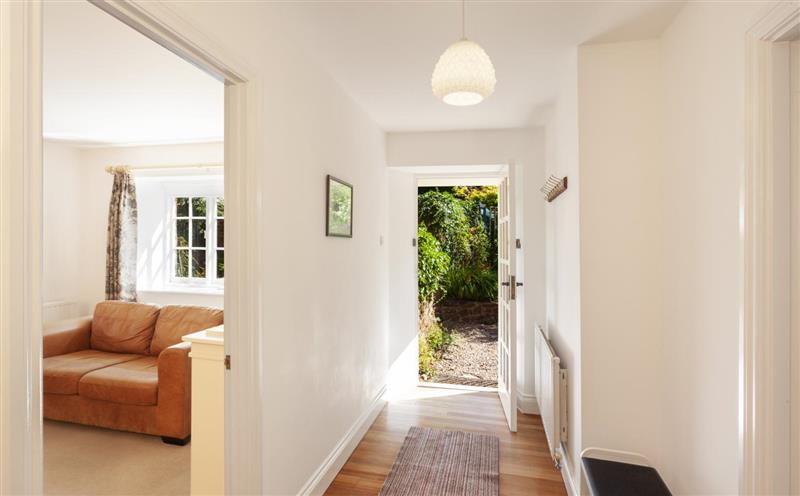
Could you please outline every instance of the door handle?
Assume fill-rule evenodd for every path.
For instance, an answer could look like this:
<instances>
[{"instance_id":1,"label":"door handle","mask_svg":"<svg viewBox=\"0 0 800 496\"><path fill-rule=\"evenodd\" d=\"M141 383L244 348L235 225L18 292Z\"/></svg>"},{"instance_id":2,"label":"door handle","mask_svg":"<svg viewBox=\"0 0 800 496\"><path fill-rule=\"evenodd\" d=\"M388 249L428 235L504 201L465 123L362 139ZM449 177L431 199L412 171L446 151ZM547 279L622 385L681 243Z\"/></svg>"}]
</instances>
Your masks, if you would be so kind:
<instances>
[{"instance_id":1,"label":"door handle","mask_svg":"<svg viewBox=\"0 0 800 496\"><path fill-rule=\"evenodd\" d=\"M508 282L501 282L502 287L503 286L507 286L506 287L510 286L510 283Z\"/></svg>"}]
</instances>

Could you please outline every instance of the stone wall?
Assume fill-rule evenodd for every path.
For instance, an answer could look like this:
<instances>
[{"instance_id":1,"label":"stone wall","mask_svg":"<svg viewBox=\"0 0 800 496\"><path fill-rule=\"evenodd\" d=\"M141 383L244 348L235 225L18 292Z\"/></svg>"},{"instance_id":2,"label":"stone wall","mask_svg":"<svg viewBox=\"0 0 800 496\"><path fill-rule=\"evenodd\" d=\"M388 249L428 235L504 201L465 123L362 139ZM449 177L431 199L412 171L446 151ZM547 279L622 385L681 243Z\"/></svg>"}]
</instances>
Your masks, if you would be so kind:
<instances>
[{"instance_id":1,"label":"stone wall","mask_svg":"<svg viewBox=\"0 0 800 496\"><path fill-rule=\"evenodd\" d=\"M497 302L454 300L448 299L436 305L436 314L444 323L451 322L457 322L461 323L466 322L478 324L497 324L498 312Z\"/></svg>"}]
</instances>

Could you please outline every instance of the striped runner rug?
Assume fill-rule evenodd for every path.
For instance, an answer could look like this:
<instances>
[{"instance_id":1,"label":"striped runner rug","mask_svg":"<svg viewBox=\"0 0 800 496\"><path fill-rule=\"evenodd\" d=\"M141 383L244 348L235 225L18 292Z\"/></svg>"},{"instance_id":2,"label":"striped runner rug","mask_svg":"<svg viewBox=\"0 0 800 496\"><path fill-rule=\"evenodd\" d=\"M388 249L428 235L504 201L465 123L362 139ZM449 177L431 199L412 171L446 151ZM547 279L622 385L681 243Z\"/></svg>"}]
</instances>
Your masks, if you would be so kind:
<instances>
[{"instance_id":1,"label":"striped runner rug","mask_svg":"<svg viewBox=\"0 0 800 496\"><path fill-rule=\"evenodd\" d=\"M411 427L380 493L382 496L499 496L499 440L496 436L482 434L415 427Z\"/></svg>"}]
</instances>

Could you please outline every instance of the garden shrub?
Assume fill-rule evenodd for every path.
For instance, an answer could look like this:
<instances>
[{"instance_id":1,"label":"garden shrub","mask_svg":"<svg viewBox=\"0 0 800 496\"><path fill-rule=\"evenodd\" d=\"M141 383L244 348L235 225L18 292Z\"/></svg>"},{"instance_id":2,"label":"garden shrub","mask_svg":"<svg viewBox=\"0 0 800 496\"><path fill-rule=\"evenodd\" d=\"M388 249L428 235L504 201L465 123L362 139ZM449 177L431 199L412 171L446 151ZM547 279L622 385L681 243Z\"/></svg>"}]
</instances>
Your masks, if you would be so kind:
<instances>
[{"instance_id":1,"label":"garden shrub","mask_svg":"<svg viewBox=\"0 0 800 496\"><path fill-rule=\"evenodd\" d=\"M476 267L460 267L458 268L452 268L447 274L447 294L452 297L465 300L486 301L495 301L497 297L498 287L497 273L495 269Z\"/></svg>"},{"instance_id":2,"label":"garden shrub","mask_svg":"<svg viewBox=\"0 0 800 496\"><path fill-rule=\"evenodd\" d=\"M445 277L450 265L450 257L441 249L439 241L428 231L425 225L421 224L418 229L418 289L420 302L429 301L433 303L444 296L446 292L445 283Z\"/></svg>"},{"instance_id":3,"label":"garden shrub","mask_svg":"<svg viewBox=\"0 0 800 496\"><path fill-rule=\"evenodd\" d=\"M430 191L418 196L419 218L420 224L424 224L428 230L439 242L443 251L449 255L452 263L458 265L466 264L472 259L471 228L470 223L465 211L463 202L448 192Z\"/></svg>"},{"instance_id":4,"label":"garden shrub","mask_svg":"<svg viewBox=\"0 0 800 496\"><path fill-rule=\"evenodd\" d=\"M438 321L434 321L425 331L420 333L419 338L419 373L423 380L427 380L434 376L434 362L443 355L454 340L452 333L445 329Z\"/></svg>"},{"instance_id":5,"label":"garden shrub","mask_svg":"<svg viewBox=\"0 0 800 496\"><path fill-rule=\"evenodd\" d=\"M435 322L428 330L426 336L426 341L429 347L435 356L441 356L453 342L453 338L452 333L444 328L439 322Z\"/></svg>"},{"instance_id":6,"label":"garden shrub","mask_svg":"<svg viewBox=\"0 0 800 496\"><path fill-rule=\"evenodd\" d=\"M428 380L432 378L434 374L434 366L435 358L427 343L424 335L420 332L419 339L419 376L424 380Z\"/></svg>"}]
</instances>

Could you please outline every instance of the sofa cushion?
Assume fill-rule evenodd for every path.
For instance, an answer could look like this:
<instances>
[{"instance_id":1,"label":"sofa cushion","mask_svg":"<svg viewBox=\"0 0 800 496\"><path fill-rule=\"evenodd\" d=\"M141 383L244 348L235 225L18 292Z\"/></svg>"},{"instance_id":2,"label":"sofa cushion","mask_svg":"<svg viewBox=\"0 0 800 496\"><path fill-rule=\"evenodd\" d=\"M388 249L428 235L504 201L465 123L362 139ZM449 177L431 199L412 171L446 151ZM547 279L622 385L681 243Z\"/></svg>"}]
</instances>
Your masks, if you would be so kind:
<instances>
[{"instance_id":1,"label":"sofa cushion","mask_svg":"<svg viewBox=\"0 0 800 496\"><path fill-rule=\"evenodd\" d=\"M90 372L81 378L78 386L79 396L100 400L133 405L156 405L158 397L158 358L147 356Z\"/></svg>"},{"instance_id":2,"label":"sofa cushion","mask_svg":"<svg viewBox=\"0 0 800 496\"><path fill-rule=\"evenodd\" d=\"M160 311L150 349L150 354L156 356L168 347L181 342L181 338L185 335L203 330L223 324L223 310L215 308L194 306L185 306L173 305L163 307Z\"/></svg>"},{"instance_id":3,"label":"sofa cushion","mask_svg":"<svg viewBox=\"0 0 800 496\"><path fill-rule=\"evenodd\" d=\"M159 312L159 307L155 305L115 301L105 301L98 304L95 309L92 325L90 341L93 349L112 352L147 355L149 351L151 342Z\"/></svg>"},{"instance_id":4,"label":"sofa cushion","mask_svg":"<svg viewBox=\"0 0 800 496\"><path fill-rule=\"evenodd\" d=\"M78 394L78 388L79 380L87 373L106 367L141 358L137 355L110 353L96 350L83 350L77 352L43 358L43 388L45 393L72 395Z\"/></svg>"}]
</instances>

